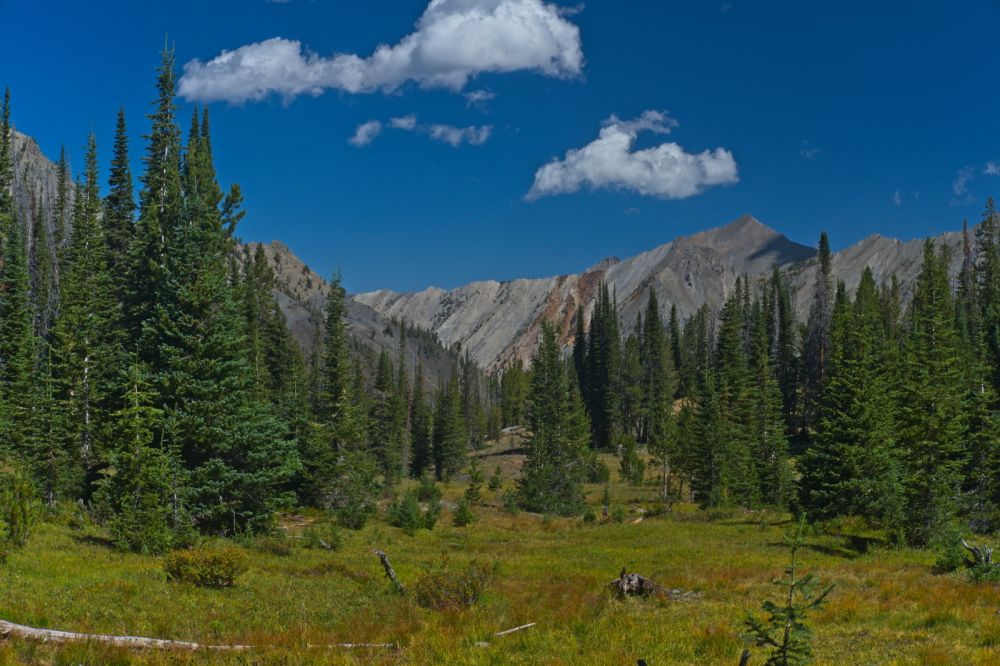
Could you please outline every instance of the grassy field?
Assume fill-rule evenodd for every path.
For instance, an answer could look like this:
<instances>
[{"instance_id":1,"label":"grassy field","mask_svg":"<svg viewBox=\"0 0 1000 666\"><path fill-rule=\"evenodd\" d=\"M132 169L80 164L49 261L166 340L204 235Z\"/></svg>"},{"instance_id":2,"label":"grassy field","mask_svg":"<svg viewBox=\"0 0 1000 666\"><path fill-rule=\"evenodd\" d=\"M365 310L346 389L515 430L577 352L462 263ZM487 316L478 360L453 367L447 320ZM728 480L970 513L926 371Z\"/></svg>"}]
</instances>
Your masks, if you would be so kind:
<instances>
[{"instance_id":1,"label":"grassy field","mask_svg":"<svg viewBox=\"0 0 1000 666\"><path fill-rule=\"evenodd\" d=\"M0 570L0 617L9 621L71 631L138 635L211 643L246 643L265 647L242 653L131 652L85 644L59 647L15 641L0 644L0 664L231 663L235 664L422 663L473 664L633 664L641 657L651 664L736 664L741 650L741 620L777 590L768 581L781 574L787 555L783 535L791 527L786 517L755 514L710 516L683 505L669 515L641 518L638 509L651 503L654 490L611 484L612 502L630 509L624 522L584 522L500 511L494 493L484 490L486 505L475 508L480 520L474 527L453 528L449 510L465 486L460 480L445 488L445 512L436 529L408 535L378 519L359 532L344 531L344 545L335 552L294 547L288 555L248 543L250 569L231 590L207 590L165 581L160 558L121 554L108 546L99 531L46 523ZM962 576L933 574L931 553L877 546L859 553L858 540L832 535L811 536L803 566L836 586L827 606L812 619L816 664L1000 664L1000 595L996 587L971 585ZM470 562L499 563L497 575L481 602L464 611L432 611L394 593L371 551L377 547L387 552L404 584L414 581L428 568ZM624 565L667 586L701 591L701 598L684 601L616 600L603 590ZM306 646L342 642L393 642L397 649L312 649ZM499 461L510 485L518 457L490 455L483 462L488 475ZM502 638L494 632L530 622L537 626ZM603 487L588 487L591 504L598 505ZM314 515L290 521L293 536Z\"/></svg>"}]
</instances>

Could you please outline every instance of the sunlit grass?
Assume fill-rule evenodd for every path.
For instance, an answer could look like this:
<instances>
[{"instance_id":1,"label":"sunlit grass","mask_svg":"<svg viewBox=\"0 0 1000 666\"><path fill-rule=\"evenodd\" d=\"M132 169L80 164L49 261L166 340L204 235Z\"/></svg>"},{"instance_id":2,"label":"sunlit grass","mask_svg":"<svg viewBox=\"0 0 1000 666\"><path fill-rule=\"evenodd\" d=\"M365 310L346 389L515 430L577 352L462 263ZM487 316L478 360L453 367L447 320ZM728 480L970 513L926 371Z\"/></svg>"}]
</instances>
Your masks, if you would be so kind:
<instances>
[{"instance_id":1,"label":"sunlit grass","mask_svg":"<svg viewBox=\"0 0 1000 666\"><path fill-rule=\"evenodd\" d=\"M100 533L43 523L24 549L14 553L0 571L0 618L29 625L83 632L141 635L209 643L246 643L265 647L246 654L131 652L90 645L57 647L12 641L0 647L0 664L255 663L633 664L641 657L653 664L736 664L742 644L739 634L743 617L776 591L769 581L780 574L787 558L782 535L790 527L786 516L739 513L712 521L689 506L678 506L673 514L643 519L585 525L579 520L503 513L493 492L483 490L488 506L475 507L480 521L470 528L452 528L450 511L464 489L460 480L445 487L445 513L434 531L418 530L411 536L376 519L360 532L345 532L344 546L336 552L295 547L285 556L248 548L250 569L231 590L209 590L167 582L159 558L118 553L100 539ZM818 535L803 552L804 567L837 586L828 603L812 620L816 661L821 664L1000 664L1000 594L994 586L974 586L958 576L933 574L931 553L880 546L860 554L845 537ZM442 562L500 562L499 573L483 599L469 610L429 611L394 593L371 550L386 549L404 585ZM680 602L611 599L603 589L624 565L666 586L700 590L702 598ZM655 489L611 485L612 502L636 508L653 503ZM341 642L395 642L399 649L323 649L306 647ZM518 464L516 456L501 459L507 488ZM533 628L498 639L494 632L533 621ZM596 509L604 487L590 485L587 495ZM483 468L491 474L495 457L487 456ZM290 532L298 534L304 521L294 520Z\"/></svg>"}]
</instances>

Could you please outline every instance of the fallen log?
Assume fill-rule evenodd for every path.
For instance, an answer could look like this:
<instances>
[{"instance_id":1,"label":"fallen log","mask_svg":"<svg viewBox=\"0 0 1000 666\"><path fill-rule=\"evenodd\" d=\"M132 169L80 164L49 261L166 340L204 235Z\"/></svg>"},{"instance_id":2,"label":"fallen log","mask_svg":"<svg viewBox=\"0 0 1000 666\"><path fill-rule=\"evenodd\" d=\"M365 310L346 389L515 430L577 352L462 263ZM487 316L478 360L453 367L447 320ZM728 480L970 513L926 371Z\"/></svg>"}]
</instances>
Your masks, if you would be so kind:
<instances>
[{"instance_id":1,"label":"fallen log","mask_svg":"<svg viewBox=\"0 0 1000 666\"><path fill-rule=\"evenodd\" d=\"M238 651L252 649L250 645L205 645L193 642L130 636L122 636L98 634L88 634L36 628L0 620L0 636L6 638L13 637L28 640L51 643L91 642L120 647L139 649L158 649L228 651Z\"/></svg>"},{"instance_id":2,"label":"fallen log","mask_svg":"<svg viewBox=\"0 0 1000 666\"><path fill-rule=\"evenodd\" d=\"M620 598L631 596L666 598L675 601L687 600L701 597L700 593L680 588L668 589L657 584L652 580L637 573L627 573L624 566L618 578L608 583L608 587Z\"/></svg>"},{"instance_id":3,"label":"fallen log","mask_svg":"<svg viewBox=\"0 0 1000 666\"><path fill-rule=\"evenodd\" d=\"M526 624L522 625L509 629L501 631L495 633L494 636L498 637L505 636L537 625L534 622Z\"/></svg>"}]
</instances>

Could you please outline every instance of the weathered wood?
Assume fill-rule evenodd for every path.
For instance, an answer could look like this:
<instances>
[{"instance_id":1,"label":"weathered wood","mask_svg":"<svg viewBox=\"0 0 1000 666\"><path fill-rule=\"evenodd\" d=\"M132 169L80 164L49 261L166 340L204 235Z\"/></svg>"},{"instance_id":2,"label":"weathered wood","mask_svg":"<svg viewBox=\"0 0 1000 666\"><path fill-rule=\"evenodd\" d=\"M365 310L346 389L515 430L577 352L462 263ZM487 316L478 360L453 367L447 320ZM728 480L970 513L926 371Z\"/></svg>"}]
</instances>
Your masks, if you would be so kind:
<instances>
[{"instance_id":1,"label":"weathered wood","mask_svg":"<svg viewBox=\"0 0 1000 666\"><path fill-rule=\"evenodd\" d=\"M321 649L342 648L346 649L367 648L393 649L397 647L395 643L333 643L335 644L317 645L308 644L306 648L315 649Z\"/></svg>"},{"instance_id":2,"label":"weathered wood","mask_svg":"<svg viewBox=\"0 0 1000 666\"><path fill-rule=\"evenodd\" d=\"M620 598L631 596L666 598L675 601L686 600L701 597L700 593L680 588L670 589L662 587L650 579L636 573L627 573L624 566L618 578L608 583L608 587Z\"/></svg>"},{"instance_id":3,"label":"weathered wood","mask_svg":"<svg viewBox=\"0 0 1000 666\"><path fill-rule=\"evenodd\" d=\"M744 648L739 662L739 666L749 666L751 654L749 648Z\"/></svg>"},{"instance_id":4,"label":"weathered wood","mask_svg":"<svg viewBox=\"0 0 1000 666\"><path fill-rule=\"evenodd\" d=\"M119 647L142 649L206 650L217 651L236 651L252 649L250 645L203 645L199 643L142 637L79 633L35 628L6 621L0 619L0 636L60 644L64 643L83 642L97 643Z\"/></svg>"},{"instance_id":5,"label":"weathered wood","mask_svg":"<svg viewBox=\"0 0 1000 666\"><path fill-rule=\"evenodd\" d=\"M392 582L397 591L401 594L405 594L405 589L398 579L386 553L380 549L377 549L372 552L378 557L385 572L385 574Z\"/></svg>"},{"instance_id":6,"label":"weathered wood","mask_svg":"<svg viewBox=\"0 0 1000 666\"><path fill-rule=\"evenodd\" d=\"M992 565L992 555L993 549L988 546L972 546L962 539L962 544L974 557L973 565Z\"/></svg>"},{"instance_id":7,"label":"weathered wood","mask_svg":"<svg viewBox=\"0 0 1000 666\"><path fill-rule=\"evenodd\" d=\"M499 637L504 636L526 629L536 626L536 623L532 622L509 629L497 632L493 635Z\"/></svg>"}]
</instances>

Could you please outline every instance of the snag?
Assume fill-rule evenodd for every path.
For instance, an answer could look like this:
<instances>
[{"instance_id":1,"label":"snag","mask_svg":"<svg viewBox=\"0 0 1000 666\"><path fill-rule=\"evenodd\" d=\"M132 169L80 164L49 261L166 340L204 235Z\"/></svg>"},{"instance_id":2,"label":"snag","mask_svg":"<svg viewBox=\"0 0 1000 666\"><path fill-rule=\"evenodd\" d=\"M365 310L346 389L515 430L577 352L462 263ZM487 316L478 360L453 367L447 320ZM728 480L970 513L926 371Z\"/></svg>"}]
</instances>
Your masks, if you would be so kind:
<instances>
[{"instance_id":1,"label":"snag","mask_svg":"<svg viewBox=\"0 0 1000 666\"><path fill-rule=\"evenodd\" d=\"M608 583L608 587L620 598L631 596L666 598L673 601L687 600L701 597L701 593L680 588L670 589L662 587L650 579L636 573L628 573L624 566L618 578Z\"/></svg>"}]
</instances>

